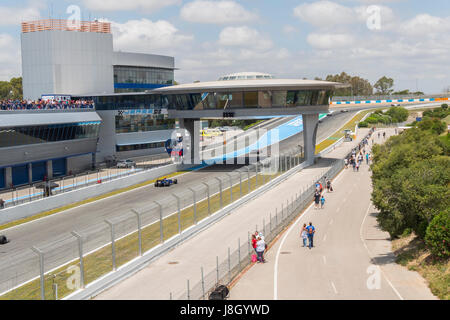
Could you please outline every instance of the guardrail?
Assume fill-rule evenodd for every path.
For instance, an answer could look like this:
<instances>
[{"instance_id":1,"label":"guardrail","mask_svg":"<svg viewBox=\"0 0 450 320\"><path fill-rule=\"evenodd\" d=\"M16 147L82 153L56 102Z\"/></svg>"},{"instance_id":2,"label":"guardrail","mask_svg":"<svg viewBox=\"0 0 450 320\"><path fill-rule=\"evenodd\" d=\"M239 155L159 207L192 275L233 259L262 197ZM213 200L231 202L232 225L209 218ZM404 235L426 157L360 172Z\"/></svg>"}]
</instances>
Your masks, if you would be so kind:
<instances>
[{"instance_id":1,"label":"guardrail","mask_svg":"<svg viewBox=\"0 0 450 320\"><path fill-rule=\"evenodd\" d=\"M289 155L265 159L255 164L249 165L204 183L188 185L183 192L173 193L160 200L151 202L146 206L115 214L103 223L92 225L68 234L26 250L14 256L8 257L8 261L0 264L0 291L4 293L2 299L54 299L55 293L47 288L58 286L58 298L64 297L94 281L98 278L120 269L130 261L174 239L183 240L196 226L206 222L213 214L274 180L281 174L300 164L302 156L294 151ZM78 287L69 285L72 270L77 270L82 276Z\"/></svg>"}]
</instances>

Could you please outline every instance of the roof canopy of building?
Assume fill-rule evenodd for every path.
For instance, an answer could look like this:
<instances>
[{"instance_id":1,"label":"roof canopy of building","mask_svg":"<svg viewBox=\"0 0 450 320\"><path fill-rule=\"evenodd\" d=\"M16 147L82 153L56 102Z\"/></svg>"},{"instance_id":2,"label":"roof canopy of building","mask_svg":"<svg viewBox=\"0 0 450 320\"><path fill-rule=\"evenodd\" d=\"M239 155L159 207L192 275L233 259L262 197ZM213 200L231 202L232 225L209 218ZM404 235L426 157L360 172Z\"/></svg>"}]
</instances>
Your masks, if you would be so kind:
<instances>
[{"instance_id":1,"label":"roof canopy of building","mask_svg":"<svg viewBox=\"0 0 450 320\"><path fill-rule=\"evenodd\" d=\"M62 124L73 123L96 122L102 121L98 114L95 112L55 112L39 110L38 112L20 111L12 112L14 111L2 111L0 118L0 128L8 128L30 126L32 126Z\"/></svg>"},{"instance_id":2,"label":"roof canopy of building","mask_svg":"<svg viewBox=\"0 0 450 320\"><path fill-rule=\"evenodd\" d=\"M266 73L254 72L239 72L241 73L236 73L230 74L223 76L218 79L219 81L240 80L253 80L270 79L274 79L275 77L271 75Z\"/></svg>"},{"instance_id":3,"label":"roof canopy of building","mask_svg":"<svg viewBox=\"0 0 450 320\"><path fill-rule=\"evenodd\" d=\"M349 86L341 83L324 81L293 79L269 79L251 80L247 79L245 80L237 80L219 81L201 82L177 85L153 90L153 93L169 94L192 93L199 93L224 91L228 92L243 91L266 90L333 90Z\"/></svg>"},{"instance_id":4,"label":"roof canopy of building","mask_svg":"<svg viewBox=\"0 0 450 320\"><path fill-rule=\"evenodd\" d=\"M175 64L174 57L159 55L138 53L124 52L119 51L113 53L113 66L127 66L140 67L153 68L164 69L175 70Z\"/></svg>"}]
</instances>

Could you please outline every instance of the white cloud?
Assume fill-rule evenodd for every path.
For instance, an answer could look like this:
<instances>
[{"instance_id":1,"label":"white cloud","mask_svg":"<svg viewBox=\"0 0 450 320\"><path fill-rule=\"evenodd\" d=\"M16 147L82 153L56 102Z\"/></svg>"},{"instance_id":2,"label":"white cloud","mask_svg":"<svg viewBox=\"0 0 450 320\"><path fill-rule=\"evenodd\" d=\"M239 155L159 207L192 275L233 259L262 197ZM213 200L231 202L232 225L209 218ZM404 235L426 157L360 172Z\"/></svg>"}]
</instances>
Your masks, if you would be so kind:
<instances>
[{"instance_id":1,"label":"white cloud","mask_svg":"<svg viewBox=\"0 0 450 320\"><path fill-rule=\"evenodd\" d=\"M37 20L41 18L40 12L40 8L42 8L42 4L39 0L35 2L31 2L24 8L18 8L12 7L0 6L0 16L2 17L0 20L0 25L20 25L21 22L31 20Z\"/></svg>"},{"instance_id":2,"label":"white cloud","mask_svg":"<svg viewBox=\"0 0 450 320\"><path fill-rule=\"evenodd\" d=\"M331 27L337 25L349 24L355 22L357 18L357 16L354 11L350 8L330 1L320 1L316 2L310 3L305 3L298 6L294 9L294 16L298 17L303 21L317 27Z\"/></svg>"},{"instance_id":3,"label":"white cloud","mask_svg":"<svg viewBox=\"0 0 450 320\"><path fill-rule=\"evenodd\" d=\"M0 34L0 80L7 80L9 81L11 77L15 77L20 76L21 69L20 64L20 54L19 41L8 34Z\"/></svg>"},{"instance_id":4,"label":"white cloud","mask_svg":"<svg viewBox=\"0 0 450 320\"><path fill-rule=\"evenodd\" d=\"M106 0L83 0L84 5L90 10L105 11L123 11L142 10L146 12L151 12L155 11L164 7L180 4L182 0Z\"/></svg>"},{"instance_id":5,"label":"white cloud","mask_svg":"<svg viewBox=\"0 0 450 320\"><path fill-rule=\"evenodd\" d=\"M181 34L175 26L169 22L164 20L160 20L155 22L147 19L143 19L139 20L130 20L123 24L115 22L111 22L114 39L114 46L116 50L133 51L145 53L155 53L155 50L164 49L168 52L172 52L181 46L193 40L193 36L189 35Z\"/></svg>"},{"instance_id":6,"label":"white cloud","mask_svg":"<svg viewBox=\"0 0 450 320\"><path fill-rule=\"evenodd\" d=\"M353 36L349 34L339 34L317 33L312 33L307 36L307 40L309 44L315 48L320 49L326 49L341 48L350 47L355 41Z\"/></svg>"},{"instance_id":7,"label":"white cloud","mask_svg":"<svg viewBox=\"0 0 450 320\"><path fill-rule=\"evenodd\" d=\"M199 23L220 24L239 23L251 21L256 19L257 15L248 11L242 6L236 2L232 1L218 1L196 0L185 5L181 10L181 17L188 22Z\"/></svg>"},{"instance_id":8,"label":"white cloud","mask_svg":"<svg viewBox=\"0 0 450 320\"><path fill-rule=\"evenodd\" d=\"M414 17L414 18L403 23L399 31L404 34L412 36L432 36L446 33L450 32L450 17L446 18L437 17L426 14L421 14Z\"/></svg>"},{"instance_id":9,"label":"white cloud","mask_svg":"<svg viewBox=\"0 0 450 320\"><path fill-rule=\"evenodd\" d=\"M222 30L219 36L219 44L225 46L235 46L239 47L250 48L258 50L265 50L269 49L274 45L270 39L263 36L256 30L245 26L239 27L227 27Z\"/></svg>"}]
</instances>

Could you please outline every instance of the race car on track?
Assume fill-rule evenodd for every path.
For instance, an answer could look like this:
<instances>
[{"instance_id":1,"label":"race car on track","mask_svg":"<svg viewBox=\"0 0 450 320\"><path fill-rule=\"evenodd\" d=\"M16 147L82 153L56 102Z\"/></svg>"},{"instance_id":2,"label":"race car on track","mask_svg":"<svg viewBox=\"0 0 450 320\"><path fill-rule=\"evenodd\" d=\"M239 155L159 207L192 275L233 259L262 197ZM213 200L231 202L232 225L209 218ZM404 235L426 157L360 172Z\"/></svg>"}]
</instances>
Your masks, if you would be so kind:
<instances>
[{"instance_id":1,"label":"race car on track","mask_svg":"<svg viewBox=\"0 0 450 320\"><path fill-rule=\"evenodd\" d=\"M156 187L164 187L169 186L173 184L177 184L177 179L173 179L164 178L160 179L157 179L154 185Z\"/></svg>"}]
</instances>

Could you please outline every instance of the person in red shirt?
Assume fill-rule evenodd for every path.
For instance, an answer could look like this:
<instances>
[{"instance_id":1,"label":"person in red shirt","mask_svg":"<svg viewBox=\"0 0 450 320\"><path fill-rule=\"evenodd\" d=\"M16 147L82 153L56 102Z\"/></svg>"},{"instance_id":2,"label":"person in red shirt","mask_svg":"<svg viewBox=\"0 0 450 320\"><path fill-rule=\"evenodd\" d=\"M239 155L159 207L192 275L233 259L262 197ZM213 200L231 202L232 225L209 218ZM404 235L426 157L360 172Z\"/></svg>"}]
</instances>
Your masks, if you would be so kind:
<instances>
[{"instance_id":1,"label":"person in red shirt","mask_svg":"<svg viewBox=\"0 0 450 320\"><path fill-rule=\"evenodd\" d=\"M252 241L251 239L252 243L252 246L256 253L257 241L256 237L253 233L252 235Z\"/></svg>"}]
</instances>

